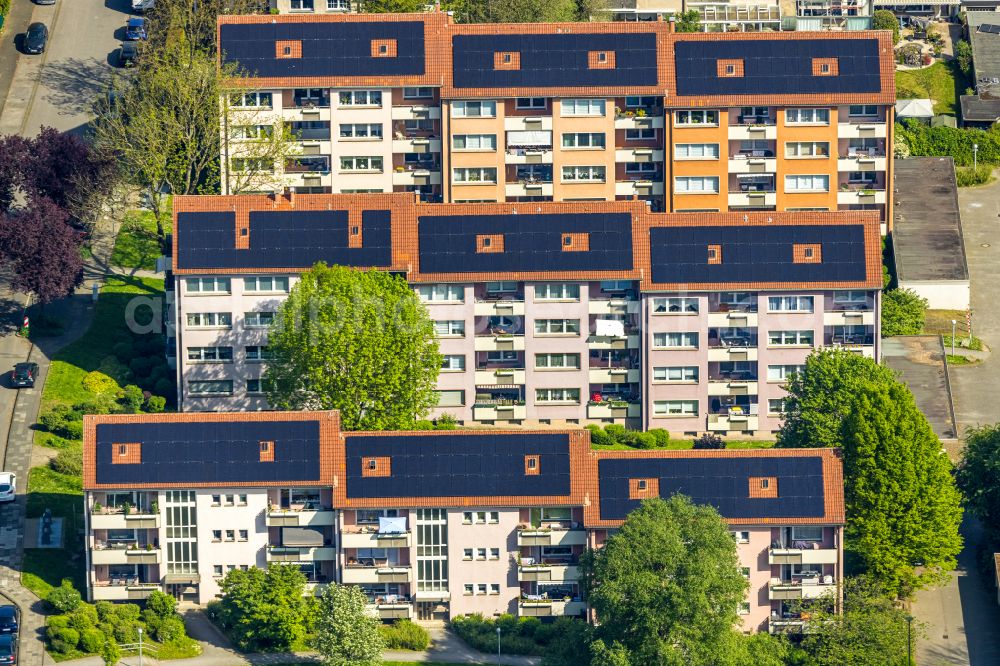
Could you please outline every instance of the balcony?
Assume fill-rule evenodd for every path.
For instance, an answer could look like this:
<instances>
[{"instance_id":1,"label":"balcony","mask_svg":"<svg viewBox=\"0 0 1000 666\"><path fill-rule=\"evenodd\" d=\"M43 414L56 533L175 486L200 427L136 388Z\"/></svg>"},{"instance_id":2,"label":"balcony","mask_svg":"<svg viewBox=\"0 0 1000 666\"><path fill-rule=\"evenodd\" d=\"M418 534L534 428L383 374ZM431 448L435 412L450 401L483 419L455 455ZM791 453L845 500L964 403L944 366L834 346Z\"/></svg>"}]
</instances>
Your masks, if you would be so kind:
<instances>
[{"instance_id":1,"label":"balcony","mask_svg":"<svg viewBox=\"0 0 1000 666\"><path fill-rule=\"evenodd\" d=\"M533 600L527 599L521 599L519 603L520 616L525 617L544 617L577 616L586 612L586 604L581 601L573 601L542 599Z\"/></svg>"},{"instance_id":2,"label":"balcony","mask_svg":"<svg viewBox=\"0 0 1000 666\"><path fill-rule=\"evenodd\" d=\"M803 629L805 625L805 620L800 616L794 616L790 615L787 617L772 615L768 621L768 629L770 634L796 633L800 633Z\"/></svg>"},{"instance_id":3,"label":"balcony","mask_svg":"<svg viewBox=\"0 0 1000 666\"><path fill-rule=\"evenodd\" d=\"M883 185L871 183L849 183L851 184L842 185L837 194L837 199L838 205L871 204L886 204L886 192Z\"/></svg>"},{"instance_id":4,"label":"balcony","mask_svg":"<svg viewBox=\"0 0 1000 666\"><path fill-rule=\"evenodd\" d=\"M506 385L521 385L525 384L525 369L521 368L498 368L494 369L478 370L475 373L475 382L477 386Z\"/></svg>"},{"instance_id":5,"label":"balcony","mask_svg":"<svg viewBox=\"0 0 1000 666\"><path fill-rule=\"evenodd\" d=\"M281 509L271 508L266 515L266 527L330 526L336 524L336 512L331 509Z\"/></svg>"},{"instance_id":6,"label":"balcony","mask_svg":"<svg viewBox=\"0 0 1000 666\"><path fill-rule=\"evenodd\" d=\"M279 563L284 562L306 562L336 560L336 549L331 546L316 547L274 546L270 546L267 550L266 561Z\"/></svg>"},{"instance_id":7,"label":"balcony","mask_svg":"<svg viewBox=\"0 0 1000 666\"><path fill-rule=\"evenodd\" d=\"M880 155L868 154L859 153L859 154L844 156L838 159L838 171L843 172L874 171L885 171L887 167L887 159L884 154Z\"/></svg>"},{"instance_id":8,"label":"balcony","mask_svg":"<svg viewBox=\"0 0 1000 666\"><path fill-rule=\"evenodd\" d=\"M756 327L758 324L757 312L734 311L732 312L710 312L708 315L708 324L711 327L726 328L737 328Z\"/></svg>"},{"instance_id":9,"label":"balcony","mask_svg":"<svg viewBox=\"0 0 1000 666\"><path fill-rule=\"evenodd\" d=\"M393 106L391 110L391 116L392 120L439 120L441 117L440 107L436 106L418 105L409 105L405 106Z\"/></svg>"},{"instance_id":10,"label":"balcony","mask_svg":"<svg viewBox=\"0 0 1000 666\"><path fill-rule=\"evenodd\" d=\"M641 379L641 371L637 368L618 368L612 367L608 368L596 367L591 366L589 370L589 383L597 384L639 383Z\"/></svg>"},{"instance_id":11,"label":"balcony","mask_svg":"<svg viewBox=\"0 0 1000 666\"><path fill-rule=\"evenodd\" d=\"M506 404L491 404L482 402L478 400L473 406L473 419L477 421L520 421L526 419L526 407L522 401L519 405L514 403Z\"/></svg>"},{"instance_id":12,"label":"balcony","mask_svg":"<svg viewBox=\"0 0 1000 666\"><path fill-rule=\"evenodd\" d=\"M352 548L356 549L375 548L409 548L411 543L410 532L378 532L378 525L358 525L345 527L340 536L341 546L346 549Z\"/></svg>"},{"instance_id":13,"label":"balcony","mask_svg":"<svg viewBox=\"0 0 1000 666\"><path fill-rule=\"evenodd\" d=\"M525 308L523 294L499 294L494 298L488 297L476 300L474 308L474 312L475 316L487 316L491 317L502 316L523 316L525 312Z\"/></svg>"},{"instance_id":14,"label":"balcony","mask_svg":"<svg viewBox=\"0 0 1000 666\"><path fill-rule=\"evenodd\" d=\"M525 348L525 336L522 334L486 333L477 335L476 334L474 343L475 347L475 351L523 351Z\"/></svg>"},{"instance_id":15,"label":"balcony","mask_svg":"<svg viewBox=\"0 0 1000 666\"><path fill-rule=\"evenodd\" d=\"M838 560L838 551L834 548L806 548L770 547L768 555L769 564L773 565L792 564L836 564Z\"/></svg>"},{"instance_id":16,"label":"balcony","mask_svg":"<svg viewBox=\"0 0 1000 666\"><path fill-rule=\"evenodd\" d=\"M874 326L875 322L875 313L871 310L861 311L843 310L845 311L830 311L824 312L824 326Z\"/></svg>"},{"instance_id":17,"label":"balcony","mask_svg":"<svg viewBox=\"0 0 1000 666\"><path fill-rule=\"evenodd\" d=\"M592 315L616 315L635 314L639 313L640 307L639 301L625 297L602 299L591 298L588 303L588 312Z\"/></svg>"},{"instance_id":18,"label":"balcony","mask_svg":"<svg viewBox=\"0 0 1000 666\"><path fill-rule=\"evenodd\" d=\"M558 527L544 527L520 526L517 530L517 545L521 547L542 546L581 546L587 544L587 534L584 529L570 527L568 523L564 526Z\"/></svg>"},{"instance_id":19,"label":"balcony","mask_svg":"<svg viewBox=\"0 0 1000 666\"><path fill-rule=\"evenodd\" d=\"M773 601L780 600L813 599L821 597L829 593L835 593L836 587L832 581L832 576L826 576L822 579L829 582L820 582L819 577L805 578L789 580L772 579L769 585L769 599Z\"/></svg>"},{"instance_id":20,"label":"balcony","mask_svg":"<svg viewBox=\"0 0 1000 666\"><path fill-rule=\"evenodd\" d=\"M392 601L392 602L379 599L373 604L366 605L366 610L369 614L382 620L408 619L412 617L412 604L407 600Z\"/></svg>"},{"instance_id":21,"label":"balcony","mask_svg":"<svg viewBox=\"0 0 1000 666\"><path fill-rule=\"evenodd\" d=\"M542 114L529 116L506 116L504 119L504 127L505 131L551 131L553 127L553 120L551 115L543 115Z\"/></svg>"},{"instance_id":22,"label":"balcony","mask_svg":"<svg viewBox=\"0 0 1000 666\"><path fill-rule=\"evenodd\" d=\"M158 514L148 513L143 510L138 511L134 509L127 513L119 509L105 507L100 513L91 514L90 526L92 530L105 529L156 529L160 527L160 519Z\"/></svg>"},{"instance_id":23,"label":"balcony","mask_svg":"<svg viewBox=\"0 0 1000 666\"><path fill-rule=\"evenodd\" d=\"M576 564L567 562L563 563L558 562L546 563L533 563L530 558L522 558L518 568L518 582L574 581L579 580L579 569Z\"/></svg>"},{"instance_id":24,"label":"balcony","mask_svg":"<svg viewBox=\"0 0 1000 666\"><path fill-rule=\"evenodd\" d=\"M662 129L664 126L664 118L662 109L658 109L653 113L648 113L644 116L629 116L624 113L616 115L614 126L616 130L622 129L626 130L631 129Z\"/></svg>"},{"instance_id":25,"label":"balcony","mask_svg":"<svg viewBox=\"0 0 1000 666\"><path fill-rule=\"evenodd\" d=\"M753 404L742 408L732 407L724 408L717 413L708 414L707 429L713 432L727 432L731 431L742 432L751 432L759 429L758 404Z\"/></svg>"},{"instance_id":26,"label":"balcony","mask_svg":"<svg viewBox=\"0 0 1000 666\"><path fill-rule=\"evenodd\" d=\"M392 174L392 185L397 186L438 185L442 183L440 167L436 165L432 169L422 168L396 167Z\"/></svg>"},{"instance_id":27,"label":"balcony","mask_svg":"<svg viewBox=\"0 0 1000 666\"><path fill-rule=\"evenodd\" d=\"M617 196L659 196L663 195L665 190L661 175L657 177L641 178L620 180L615 183L615 191Z\"/></svg>"},{"instance_id":28,"label":"balcony","mask_svg":"<svg viewBox=\"0 0 1000 666\"><path fill-rule=\"evenodd\" d=\"M641 416L641 404L636 402L613 401L601 402L588 402L587 409L587 418L592 419L615 419L638 418Z\"/></svg>"},{"instance_id":29,"label":"balcony","mask_svg":"<svg viewBox=\"0 0 1000 666\"><path fill-rule=\"evenodd\" d=\"M772 174L776 173L777 167L777 162L775 158L771 157L758 156L751 154L738 154L731 156L728 162L728 169L730 174Z\"/></svg>"},{"instance_id":30,"label":"balcony","mask_svg":"<svg viewBox=\"0 0 1000 666\"><path fill-rule=\"evenodd\" d=\"M708 353L708 362L714 362L758 361L758 352L757 348L737 347L720 347L718 348L709 348Z\"/></svg>"},{"instance_id":31,"label":"balcony","mask_svg":"<svg viewBox=\"0 0 1000 666\"><path fill-rule=\"evenodd\" d=\"M759 208L776 206L776 192L772 189L768 190L744 190L730 191L728 195L728 207L748 207Z\"/></svg>"},{"instance_id":32,"label":"balcony","mask_svg":"<svg viewBox=\"0 0 1000 666\"><path fill-rule=\"evenodd\" d=\"M859 138L885 138L887 135L887 130L886 123L881 120L860 120L856 120L838 124L838 138L844 139Z\"/></svg>"},{"instance_id":33,"label":"balcony","mask_svg":"<svg viewBox=\"0 0 1000 666\"><path fill-rule=\"evenodd\" d=\"M530 181L526 180L515 183L509 183L505 185L505 197L511 197L553 196L554 188L552 181Z\"/></svg>"},{"instance_id":34,"label":"balcony","mask_svg":"<svg viewBox=\"0 0 1000 666\"><path fill-rule=\"evenodd\" d=\"M754 395L758 395L758 383L755 381L750 381L726 379L710 379L708 385L708 396L725 396Z\"/></svg>"},{"instance_id":35,"label":"balcony","mask_svg":"<svg viewBox=\"0 0 1000 666\"><path fill-rule=\"evenodd\" d=\"M349 562L342 570L342 584L351 584L392 583L412 583L412 568L404 565L391 565L387 563L376 565L353 564Z\"/></svg>"},{"instance_id":36,"label":"balcony","mask_svg":"<svg viewBox=\"0 0 1000 666\"><path fill-rule=\"evenodd\" d=\"M436 137L414 137L396 136L392 142L392 149L394 153L440 153L442 148L441 140Z\"/></svg>"},{"instance_id":37,"label":"balcony","mask_svg":"<svg viewBox=\"0 0 1000 666\"><path fill-rule=\"evenodd\" d=\"M638 148L620 148L615 151L615 161L622 163L652 163L664 161L664 151L657 149L636 147Z\"/></svg>"},{"instance_id":38,"label":"balcony","mask_svg":"<svg viewBox=\"0 0 1000 666\"><path fill-rule=\"evenodd\" d=\"M508 148L505 154L505 163L517 165L520 164L553 164L553 153L551 145L528 148Z\"/></svg>"},{"instance_id":39,"label":"balcony","mask_svg":"<svg viewBox=\"0 0 1000 666\"><path fill-rule=\"evenodd\" d=\"M161 550L150 545L146 546L137 544L127 544L118 542L110 544L98 543L92 552L91 560L93 565L144 564L159 564L161 560Z\"/></svg>"},{"instance_id":40,"label":"balcony","mask_svg":"<svg viewBox=\"0 0 1000 666\"><path fill-rule=\"evenodd\" d=\"M592 350L608 350L639 349L639 335L607 336L597 336L592 334L587 338L588 348Z\"/></svg>"},{"instance_id":41,"label":"balcony","mask_svg":"<svg viewBox=\"0 0 1000 666\"><path fill-rule=\"evenodd\" d=\"M708 346L710 349L715 348L735 348L739 349L754 348L758 346L758 336L756 327L722 327L718 328L709 328L708 333Z\"/></svg>"},{"instance_id":42,"label":"balcony","mask_svg":"<svg viewBox=\"0 0 1000 666\"><path fill-rule=\"evenodd\" d=\"M751 119L747 116L745 123L737 124L731 124L728 129L728 140L776 140L777 136L776 125L775 119L769 118L757 118Z\"/></svg>"},{"instance_id":43,"label":"balcony","mask_svg":"<svg viewBox=\"0 0 1000 666\"><path fill-rule=\"evenodd\" d=\"M143 582L136 579L125 579L117 578L112 580L94 581L92 589L93 601L136 601L146 599L154 590L162 590L159 582Z\"/></svg>"}]
</instances>

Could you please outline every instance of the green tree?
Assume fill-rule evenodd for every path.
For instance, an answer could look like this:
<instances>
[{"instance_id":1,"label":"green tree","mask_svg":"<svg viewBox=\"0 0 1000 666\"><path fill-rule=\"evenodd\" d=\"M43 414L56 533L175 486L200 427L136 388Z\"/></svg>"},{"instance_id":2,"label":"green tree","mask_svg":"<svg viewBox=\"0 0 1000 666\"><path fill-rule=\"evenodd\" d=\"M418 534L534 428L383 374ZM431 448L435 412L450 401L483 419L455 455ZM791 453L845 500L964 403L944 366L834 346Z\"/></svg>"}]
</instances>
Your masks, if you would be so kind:
<instances>
[{"instance_id":1,"label":"green tree","mask_svg":"<svg viewBox=\"0 0 1000 666\"><path fill-rule=\"evenodd\" d=\"M159 618L172 618L176 613L177 600L172 596L164 593L158 590L154 590L147 598L146 603L146 608Z\"/></svg>"},{"instance_id":2,"label":"green tree","mask_svg":"<svg viewBox=\"0 0 1000 666\"><path fill-rule=\"evenodd\" d=\"M449 0L443 3L443 8L454 12L457 21L463 23L527 23L550 22L585 21L605 10L605 0Z\"/></svg>"},{"instance_id":3,"label":"green tree","mask_svg":"<svg viewBox=\"0 0 1000 666\"><path fill-rule=\"evenodd\" d=\"M676 16L675 27L676 32L686 33L701 32L700 13L693 9L682 12Z\"/></svg>"},{"instance_id":4,"label":"green tree","mask_svg":"<svg viewBox=\"0 0 1000 666\"><path fill-rule=\"evenodd\" d=\"M304 597L306 579L304 574L294 566L273 565L264 570L254 567L244 570L236 569L229 571L220 583L220 589L224 595L219 604L219 619L229 635L243 651L289 651L305 637L307 622L307 603Z\"/></svg>"},{"instance_id":5,"label":"green tree","mask_svg":"<svg viewBox=\"0 0 1000 666\"><path fill-rule=\"evenodd\" d=\"M907 639L907 611L891 598L891 593L866 577L850 577L844 580L844 601L842 613L835 612L836 602L834 595L810 603L804 610L808 609L807 631L803 634L802 647L816 666L901 666L906 663ZM912 627L914 640L922 633L922 625L916 621Z\"/></svg>"},{"instance_id":6,"label":"green tree","mask_svg":"<svg viewBox=\"0 0 1000 666\"><path fill-rule=\"evenodd\" d=\"M892 32L893 36L893 44L897 43L900 37L899 20L891 11L883 9L874 11L873 16L872 27L877 30L887 30Z\"/></svg>"},{"instance_id":7,"label":"green tree","mask_svg":"<svg viewBox=\"0 0 1000 666\"><path fill-rule=\"evenodd\" d=\"M315 646L326 666L376 666L382 663L381 654L384 648L383 640L378 630L379 621L366 613L367 597L360 587L329 584L320 597L317 621Z\"/></svg>"},{"instance_id":8,"label":"green tree","mask_svg":"<svg viewBox=\"0 0 1000 666\"><path fill-rule=\"evenodd\" d=\"M115 666L121 658L121 650L117 643L114 639L109 637L101 649L100 656L106 666Z\"/></svg>"},{"instance_id":9,"label":"green tree","mask_svg":"<svg viewBox=\"0 0 1000 666\"><path fill-rule=\"evenodd\" d=\"M723 663L733 655L720 652L721 646L733 646L738 606L744 599L749 585L740 573L736 547L727 525L713 507L693 505L688 498L676 495L667 500L657 498L647 500L627 517L620 530L609 538L602 549L586 553L581 564L588 601L602 621L594 632L605 648L596 648L601 664L686 664L691 665Z\"/></svg>"},{"instance_id":10,"label":"green tree","mask_svg":"<svg viewBox=\"0 0 1000 666\"><path fill-rule=\"evenodd\" d=\"M403 278L379 271L361 271L319 263L303 274L276 315L269 336L269 347L274 356L265 375L270 405L277 409L339 409L344 428L352 430L402 429L412 427L437 401L434 389L441 362L432 322L419 299Z\"/></svg>"},{"instance_id":11,"label":"green tree","mask_svg":"<svg viewBox=\"0 0 1000 666\"><path fill-rule=\"evenodd\" d=\"M360 7L362 12L369 13L411 13L424 11L427 3L422 0L362 0Z\"/></svg>"},{"instance_id":12,"label":"green tree","mask_svg":"<svg viewBox=\"0 0 1000 666\"><path fill-rule=\"evenodd\" d=\"M957 478L969 508L994 535L1000 532L1000 423L971 430L966 436L965 446L958 469Z\"/></svg>"},{"instance_id":13,"label":"green tree","mask_svg":"<svg viewBox=\"0 0 1000 666\"><path fill-rule=\"evenodd\" d=\"M883 293L881 316L881 336L887 337L898 335L918 335L923 329L925 318L925 312L928 306L928 301L910 289L894 289Z\"/></svg>"},{"instance_id":14,"label":"green tree","mask_svg":"<svg viewBox=\"0 0 1000 666\"><path fill-rule=\"evenodd\" d=\"M895 381L892 385L872 385L861 389L842 428L846 511L845 548L858 560L862 567L890 591L905 596L924 584L941 581L956 564L956 557L963 545L959 530L962 515L961 498L952 475L952 466L939 441L905 385Z\"/></svg>"},{"instance_id":15,"label":"green tree","mask_svg":"<svg viewBox=\"0 0 1000 666\"><path fill-rule=\"evenodd\" d=\"M832 447L841 445L841 428L843 421L852 409L854 398L861 388L870 385L889 386L897 381L891 369L872 360L846 350L824 349L812 352L808 357L803 371L792 376L786 383L787 397L785 403L786 414L777 438L777 447Z\"/></svg>"},{"instance_id":16,"label":"green tree","mask_svg":"<svg viewBox=\"0 0 1000 666\"><path fill-rule=\"evenodd\" d=\"M954 50L956 61L960 69L967 77L971 77L973 68L973 51L970 43L963 39L959 39L954 46Z\"/></svg>"}]
</instances>

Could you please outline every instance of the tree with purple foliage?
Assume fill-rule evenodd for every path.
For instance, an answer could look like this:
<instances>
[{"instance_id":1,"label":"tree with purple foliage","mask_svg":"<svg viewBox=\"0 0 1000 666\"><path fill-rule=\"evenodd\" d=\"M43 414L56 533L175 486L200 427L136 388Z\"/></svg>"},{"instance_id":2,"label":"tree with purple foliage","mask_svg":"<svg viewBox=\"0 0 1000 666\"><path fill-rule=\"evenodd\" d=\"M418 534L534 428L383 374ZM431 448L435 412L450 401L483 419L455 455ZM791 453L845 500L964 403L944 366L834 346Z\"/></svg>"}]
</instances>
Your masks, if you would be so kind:
<instances>
[{"instance_id":1,"label":"tree with purple foliage","mask_svg":"<svg viewBox=\"0 0 1000 666\"><path fill-rule=\"evenodd\" d=\"M33 294L39 303L45 304L69 294L82 282L83 261L80 251L80 234L67 224L68 215L66 211L47 198L39 197L31 200L26 207L0 213L0 257L14 269L14 275L11 286L16 290Z\"/></svg>"}]
</instances>

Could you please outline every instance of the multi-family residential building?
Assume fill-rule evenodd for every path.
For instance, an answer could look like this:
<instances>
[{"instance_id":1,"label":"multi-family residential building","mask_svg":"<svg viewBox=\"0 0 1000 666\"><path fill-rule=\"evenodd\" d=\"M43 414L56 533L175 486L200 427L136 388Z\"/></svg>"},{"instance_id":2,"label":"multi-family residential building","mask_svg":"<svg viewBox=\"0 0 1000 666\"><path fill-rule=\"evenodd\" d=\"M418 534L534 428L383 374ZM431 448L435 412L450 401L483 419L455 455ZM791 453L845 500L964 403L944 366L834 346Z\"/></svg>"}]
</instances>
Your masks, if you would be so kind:
<instances>
[{"instance_id":1,"label":"multi-family residential building","mask_svg":"<svg viewBox=\"0 0 1000 666\"><path fill-rule=\"evenodd\" d=\"M768 435L780 428L785 381L815 348L838 345L878 359L881 269L878 213L871 211L840 212L675 214L651 213L643 202L422 204L412 195L245 195L174 198L173 268L179 406L185 411L266 410L262 379L268 361L267 328L299 275L319 261L360 268L377 268L405 275L434 321L444 362L439 376L436 415L449 413L465 424L516 425L619 423L642 429L663 428L679 434L710 432Z\"/></svg>"},{"instance_id":2,"label":"multi-family residential building","mask_svg":"<svg viewBox=\"0 0 1000 666\"><path fill-rule=\"evenodd\" d=\"M370 612L382 618L446 619L469 613L512 613L524 616L586 616L577 563L585 548L598 548L643 499L682 492L697 503L713 505L730 525L750 591L739 609L746 631L788 631L802 625L796 600L838 595L842 572L844 509L841 461L834 450L768 450L591 452L588 431L341 432L336 411L86 416L84 450L87 595L90 600L137 600L160 588L185 600L204 603L220 594L219 582L230 569L289 564L304 571L311 590L332 581L361 586L370 600Z\"/></svg>"},{"instance_id":3,"label":"multi-family residential building","mask_svg":"<svg viewBox=\"0 0 1000 666\"><path fill-rule=\"evenodd\" d=\"M299 137L298 153L274 167L270 190L292 188L301 193L418 192L423 200L434 202L648 201L654 211L800 211L879 210L883 221L891 220L892 145L894 90L892 43L888 32L675 33L667 22L457 25L444 13L404 15L238 16L218 18L221 62L241 68L248 75L239 82L255 89L233 101L247 123L284 120ZM234 126L223 141L223 168L252 168L240 156L264 129Z\"/></svg>"}]
</instances>

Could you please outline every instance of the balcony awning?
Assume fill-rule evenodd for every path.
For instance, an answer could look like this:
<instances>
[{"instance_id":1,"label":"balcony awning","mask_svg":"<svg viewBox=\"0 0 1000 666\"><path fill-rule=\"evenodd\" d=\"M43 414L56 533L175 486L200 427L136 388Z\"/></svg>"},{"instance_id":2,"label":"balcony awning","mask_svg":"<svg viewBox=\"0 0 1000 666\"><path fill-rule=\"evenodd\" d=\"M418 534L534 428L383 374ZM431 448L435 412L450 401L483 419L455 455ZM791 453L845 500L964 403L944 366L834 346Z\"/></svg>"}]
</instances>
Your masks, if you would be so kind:
<instances>
[{"instance_id":1,"label":"balcony awning","mask_svg":"<svg viewBox=\"0 0 1000 666\"><path fill-rule=\"evenodd\" d=\"M198 584L200 581L200 575L196 573L169 573L164 576L164 584Z\"/></svg>"},{"instance_id":2,"label":"balcony awning","mask_svg":"<svg viewBox=\"0 0 1000 666\"><path fill-rule=\"evenodd\" d=\"M282 546L297 547L316 547L323 546L325 541L322 531L320 529L307 527L282 527Z\"/></svg>"},{"instance_id":3,"label":"balcony awning","mask_svg":"<svg viewBox=\"0 0 1000 666\"><path fill-rule=\"evenodd\" d=\"M415 599L420 600L433 600L446 601L450 600L450 593L446 591L417 591L414 595Z\"/></svg>"},{"instance_id":4,"label":"balcony awning","mask_svg":"<svg viewBox=\"0 0 1000 666\"><path fill-rule=\"evenodd\" d=\"M596 319L596 330L595 335L601 337L621 337L625 335L624 326L624 322L617 320Z\"/></svg>"},{"instance_id":5,"label":"balcony awning","mask_svg":"<svg viewBox=\"0 0 1000 666\"><path fill-rule=\"evenodd\" d=\"M522 388L522 385L511 384L492 384L488 385L476 385L477 391L484 391L493 389L506 390L514 390Z\"/></svg>"},{"instance_id":6,"label":"balcony awning","mask_svg":"<svg viewBox=\"0 0 1000 666\"><path fill-rule=\"evenodd\" d=\"M552 146L552 131L510 131L506 133L508 146Z\"/></svg>"},{"instance_id":7,"label":"balcony awning","mask_svg":"<svg viewBox=\"0 0 1000 666\"><path fill-rule=\"evenodd\" d=\"M379 517L378 533L399 534L405 533L407 529L406 524L407 519L404 517Z\"/></svg>"}]
</instances>

